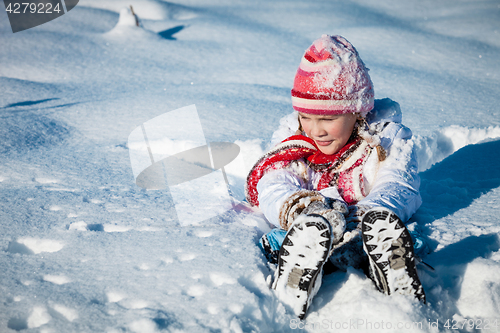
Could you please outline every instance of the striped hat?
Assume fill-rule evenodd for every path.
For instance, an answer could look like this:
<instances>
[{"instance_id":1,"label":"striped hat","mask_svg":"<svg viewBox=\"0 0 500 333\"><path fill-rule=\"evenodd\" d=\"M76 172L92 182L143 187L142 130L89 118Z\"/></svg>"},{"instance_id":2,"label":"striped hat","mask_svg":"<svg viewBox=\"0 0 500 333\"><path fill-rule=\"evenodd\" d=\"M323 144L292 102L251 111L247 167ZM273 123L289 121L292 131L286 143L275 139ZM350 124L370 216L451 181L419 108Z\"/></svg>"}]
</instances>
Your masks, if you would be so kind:
<instances>
[{"instance_id":1,"label":"striped hat","mask_svg":"<svg viewBox=\"0 0 500 333\"><path fill-rule=\"evenodd\" d=\"M326 115L350 113L359 113L364 117L374 106L374 90L368 71L354 47L344 37L323 35L320 39L316 40L307 50L303 56L295 77L292 93L292 105L295 110L304 113Z\"/></svg>"}]
</instances>

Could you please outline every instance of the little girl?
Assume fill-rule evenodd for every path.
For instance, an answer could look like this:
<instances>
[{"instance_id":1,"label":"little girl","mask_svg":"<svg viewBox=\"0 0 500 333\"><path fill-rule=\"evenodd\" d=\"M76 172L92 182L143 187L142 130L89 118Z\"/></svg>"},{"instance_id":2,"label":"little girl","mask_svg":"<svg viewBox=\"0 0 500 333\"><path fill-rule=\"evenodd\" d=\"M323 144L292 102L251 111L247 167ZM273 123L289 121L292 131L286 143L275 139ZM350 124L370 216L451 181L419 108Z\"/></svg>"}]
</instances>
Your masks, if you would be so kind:
<instances>
[{"instance_id":1,"label":"little girl","mask_svg":"<svg viewBox=\"0 0 500 333\"><path fill-rule=\"evenodd\" d=\"M328 260L340 270L350 265L360 269L364 260L368 260L369 275L379 290L387 294L397 293L411 295L425 302L425 295L417 274L412 239L403 222L408 220L420 206L418 169L410 130L401 124L401 114L398 104L388 99L375 101L372 81L365 66L354 47L344 37L323 35L306 50L296 74L292 91L292 104L295 112L283 120L280 129L273 135L273 140L280 142L258 161L247 176L246 195L249 203L259 206L268 220L278 228L262 238L261 245L270 261L278 264L273 285L279 298L302 319L312 299L319 289L324 265Z\"/></svg>"}]
</instances>

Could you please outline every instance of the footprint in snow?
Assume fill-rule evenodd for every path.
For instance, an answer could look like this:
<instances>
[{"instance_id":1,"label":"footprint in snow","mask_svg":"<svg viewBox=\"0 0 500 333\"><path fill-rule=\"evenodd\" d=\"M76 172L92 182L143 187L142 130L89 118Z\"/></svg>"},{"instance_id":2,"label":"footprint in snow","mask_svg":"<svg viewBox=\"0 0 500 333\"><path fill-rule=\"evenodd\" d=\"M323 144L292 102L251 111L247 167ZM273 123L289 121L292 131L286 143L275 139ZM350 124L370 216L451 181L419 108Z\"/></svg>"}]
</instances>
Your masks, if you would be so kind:
<instances>
[{"instance_id":1,"label":"footprint in snow","mask_svg":"<svg viewBox=\"0 0 500 333\"><path fill-rule=\"evenodd\" d=\"M87 223L86 223L83 221L77 221L79 222L75 222L71 223L68 227L68 230L87 231L88 230L87 227Z\"/></svg>"},{"instance_id":2,"label":"footprint in snow","mask_svg":"<svg viewBox=\"0 0 500 333\"><path fill-rule=\"evenodd\" d=\"M62 285L71 282L71 280L67 277L63 275L45 275L43 278L43 280L49 282L59 285Z\"/></svg>"},{"instance_id":3,"label":"footprint in snow","mask_svg":"<svg viewBox=\"0 0 500 333\"><path fill-rule=\"evenodd\" d=\"M225 284L234 284L238 281L232 277L223 273L217 272L213 272L209 274L211 280L213 284L217 286L221 286Z\"/></svg>"},{"instance_id":4,"label":"footprint in snow","mask_svg":"<svg viewBox=\"0 0 500 333\"><path fill-rule=\"evenodd\" d=\"M209 304L207 307L207 312L213 315L217 315L219 312L219 307L215 304Z\"/></svg>"},{"instance_id":5,"label":"footprint in snow","mask_svg":"<svg viewBox=\"0 0 500 333\"><path fill-rule=\"evenodd\" d=\"M35 306L32 310L29 316L24 316L14 317L10 318L7 324L7 327L14 330L19 331L31 328L36 328L46 324L52 319L46 307L40 306Z\"/></svg>"},{"instance_id":6,"label":"footprint in snow","mask_svg":"<svg viewBox=\"0 0 500 333\"><path fill-rule=\"evenodd\" d=\"M147 263L143 263L135 267L139 270L140 270L144 271L149 270L151 269L150 265L146 264Z\"/></svg>"},{"instance_id":7,"label":"footprint in snow","mask_svg":"<svg viewBox=\"0 0 500 333\"><path fill-rule=\"evenodd\" d=\"M171 257L165 257L160 260L165 264L170 264L174 262L174 259Z\"/></svg>"},{"instance_id":8,"label":"footprint in snow","mask_svg":"<svg viewBox=\"0 0 500 333\"><path fill-rule=\"evenodd\" d=\"M127 296L124 294L119 292L113 291L109 291L111 292L106 293L107 301L110 303L115 303L120 301L126 298Z\"/></svg>"},{"instance_id":9,"label":"footprint in snow","mask_svg":"<svg viewBox=\"0 0 500 333\"><path fill-rule=\"evenodd\" d=\"M114 213L118 213L125 212L126 210L122 205L114 204L106 204L105 207L108 212Z\"/></svg>"},{"instance_id":10,"label":"footprint in snow","mask_svg":"<svg viewBox=\"0 0 500 333\"><path fill-rule=\"evenodd\" d=\"M132 229L132 227L131 226L127 226L114 224L104 224L103 227L104 231L107 232L126 232Z\"/></svg>"},{"instance_id":11,"label":"footprint in snow","mask_svg":"<svg viewBox=\"0 0 500 333\"><path fill-rule=\"evenodd\" d=\"M205 238L210 237L212 236L214 232L211 230L196 230L195 232L194 230L194 235L200 238Z\"/></svg>"},{"instance_id":12,"label":"footprint in snow","mask_svg":"<svg viewBox=\"0 0 500 333\"><path fill-rule=\"evenodd\" d=\"M7 327L13 330L19 331L23 330L28 329L27 320L27 318L25 317L13 317L8 320Z\"/></svg>"},{"instance_id":13,"label":"footprint in snow","mask_svg":"<svg viewBox=\"0 0 500 333\"><path fill-rule=\"evenodd\" d=\"M63 208L57 205L48 205L50 206L45 206L41 207L42 209L50 211L61 211L62 209Z\"/></svg>"},{"instance_id":14,"label":"footprint in snow","mask_svg":"<svg viewBox=\"0 0 500 333\"><path fill-rule=\"evenodd\" d=\"M198 284L194 284L196 285L192 285L186 290L186 294L192 297L198 297L203 295L206 291L206 287L204 285Z\"/></svg>"},{"instance_id":15,"label":"footprint in snow","mask_svg":"<svg viewBox=\"0 0 500 333\"><path fill-rule=\"evenodd\" d=\"M120 305L128 309L142 309L146 308L150 305L147 301L139 299L125 299L127 300L120 301Z\"/></svg>"},{"instance_id":16,"label":"footprint in snow","mask_svg":"<svg viewBox=\"0 0 500 333\"><path fill-rule=\"evenodd\" d=\"M178 257L179 260L182 261L189 261L194 259L198 256L196 254L190 253L186 253L184 254L180 254Z\"/></svg>"},{"instance_id":17,"label":"footprint in snow","mask_svg":"<svg viewBox=\"0 0 500 333\"><path fill-rule=\"evenodd\" d=\"M85 231L96 231L100 232L104 231L104 226L101 224L88 224L83 221L72 222L67 228L68 230Z\"/></svg>"},{"instance_id":18,"label":"footprint in snow","mask_svg":"<svg viewBox=\"0 0 500 333\"><path fill-rule=\"evenodd\" d=\"M84 197L83 200L83 202L87 203L91 203L99 205L100 204L104 203L104 201L97 199L86 197Z\"/></svg>"},{"instance_id":19,"label":"footprint in snow","mask_svg":"<svg viewBox=\"0 0 500 333\"><path fill-rule=\"evenodd\" d=\"M50 178L45 178L42 177L38 178L34 178L34 182L35 181L41 184L52 184L59 183L59 180Z\"/></svg>"},{"instance_id":20,"label":"footprint in snow","mask_svg":"<svg viewBox=\"0 0 500 333\"><path fill-rule=\"evenodd\" d=\"M60 251L64 246L62 242L54 240L43 239L39 239L30 237L23 237L9 243L8 247L7 252L13 253L26 254L38 254L44 252L52 253Z\"/></svg>"},{"instance_id":21,"label":"footprint in snow","mask_svg":"<svg viewBox=\"0 0 500 333\"><path fill-rule=\"evenodd\" d=\"M55 311L48 311L55 317L62 317L67 320L67 321L72 322L78 318L79 316L77 311L73 309L57 304L55 304L50 307Z\"/></svg>"}]
</instances>

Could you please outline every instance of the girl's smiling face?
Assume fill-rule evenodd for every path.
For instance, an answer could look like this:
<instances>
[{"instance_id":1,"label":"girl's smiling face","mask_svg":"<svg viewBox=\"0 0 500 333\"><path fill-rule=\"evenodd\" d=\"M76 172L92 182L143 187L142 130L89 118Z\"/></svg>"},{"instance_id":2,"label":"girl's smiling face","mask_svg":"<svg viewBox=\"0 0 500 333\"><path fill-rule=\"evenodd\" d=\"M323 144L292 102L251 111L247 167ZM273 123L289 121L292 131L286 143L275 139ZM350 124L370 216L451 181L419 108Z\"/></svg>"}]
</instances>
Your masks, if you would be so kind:
<instances>
[{"instance_id":1,"label":"girl's smiling face","mask_svg":"<svg viewBox=\"0 0 500 333\"><path fill-rule=\"evenodd\" d=\"M299 111L299 120L306 135L315 141L320 151L328 155L336 154L340 149L346 145L354 129L357 118L357 115L352 113L336 115L319 115L300 113Z\"/></svg>"}]
</instances>

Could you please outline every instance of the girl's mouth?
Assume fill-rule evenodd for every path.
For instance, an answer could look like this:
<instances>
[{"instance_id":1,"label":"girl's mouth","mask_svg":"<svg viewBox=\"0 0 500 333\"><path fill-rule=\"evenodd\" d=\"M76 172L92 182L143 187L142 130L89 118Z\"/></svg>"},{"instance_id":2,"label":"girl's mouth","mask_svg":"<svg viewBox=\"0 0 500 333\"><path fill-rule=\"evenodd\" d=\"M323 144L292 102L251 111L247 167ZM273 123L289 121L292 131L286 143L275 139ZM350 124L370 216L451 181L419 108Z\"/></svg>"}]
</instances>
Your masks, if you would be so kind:
<instances>
[{"instance_id":1,"label":"girl's mouth","mask_svg":"<svg viewBox=\"0 0 500 333\"><path fill-rule=\"evenodd\" d=\"M319 146L327 146L329 145L334 141L332 140L328 141L316 141L316 144Z\"/></svg>"}]
</instances>

